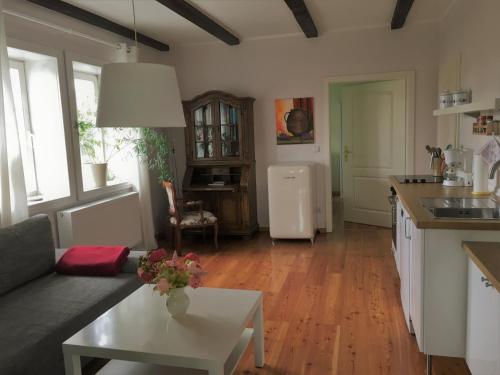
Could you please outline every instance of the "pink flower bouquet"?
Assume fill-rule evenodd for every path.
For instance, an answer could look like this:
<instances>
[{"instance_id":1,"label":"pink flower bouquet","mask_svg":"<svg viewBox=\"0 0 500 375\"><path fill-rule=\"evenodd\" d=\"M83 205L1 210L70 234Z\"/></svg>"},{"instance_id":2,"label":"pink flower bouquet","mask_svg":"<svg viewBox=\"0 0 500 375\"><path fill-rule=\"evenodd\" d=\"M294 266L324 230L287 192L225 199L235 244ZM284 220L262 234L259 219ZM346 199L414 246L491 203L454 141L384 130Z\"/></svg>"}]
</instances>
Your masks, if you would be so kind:
<instances>
[{"instance_id":1,"label":"pink flower bouquet","mask_svg":"<svg viewBox=\"0 0 500 375\"><path fill-rule=\"evenodd\" d=\"M170 260L165 249L154 250L148 251L147 255L139 258L139 266L137 272L141 280L150 284L155 284L154 290L159 291L160 295L169 294L170 290L177 288L182 288L188 286L195 288L201 286L201 278L205 273L202 269L199 257L194 253L189 253L182 257L178 256L175 251L173 256Z\"/></svg>"}]
</instances>

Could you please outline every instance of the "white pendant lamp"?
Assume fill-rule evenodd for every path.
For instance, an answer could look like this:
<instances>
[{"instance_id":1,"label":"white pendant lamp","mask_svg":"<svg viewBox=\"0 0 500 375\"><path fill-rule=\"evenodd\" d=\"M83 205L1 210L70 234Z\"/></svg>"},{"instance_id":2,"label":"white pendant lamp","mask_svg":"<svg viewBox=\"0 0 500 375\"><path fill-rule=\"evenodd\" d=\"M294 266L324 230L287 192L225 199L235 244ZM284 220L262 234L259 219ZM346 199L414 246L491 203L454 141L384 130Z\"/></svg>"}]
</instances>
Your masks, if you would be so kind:
<instances>
[{"instance_id":1,"label":"white pendant lamp","mask_svg":"<svg viewBox=\"0 0 500 375\"><path fill-rule=\"evenodd\" d=\"M174 68L168 65L133 62L113 63L104 65L101 72L101 77L96 124L97 127L142 127L149 128L182 127L186 126L176 74ZM134 28L136 31L135 22L135 8L134 11Z\"/></svg>"},{"instance_id":2,"label":"white pendant lamp","mask_svg":"<svg viewBox=\"0 0 500 375\"><path fill-rule=\"evenodd\" d=\"M146 127L150 128L171 127L186 127L186 125L175 71L173 67L159 64L139 63L113 63L104 65L102 69L96 124L97 127Z\"/></svg>"}]
</instances>

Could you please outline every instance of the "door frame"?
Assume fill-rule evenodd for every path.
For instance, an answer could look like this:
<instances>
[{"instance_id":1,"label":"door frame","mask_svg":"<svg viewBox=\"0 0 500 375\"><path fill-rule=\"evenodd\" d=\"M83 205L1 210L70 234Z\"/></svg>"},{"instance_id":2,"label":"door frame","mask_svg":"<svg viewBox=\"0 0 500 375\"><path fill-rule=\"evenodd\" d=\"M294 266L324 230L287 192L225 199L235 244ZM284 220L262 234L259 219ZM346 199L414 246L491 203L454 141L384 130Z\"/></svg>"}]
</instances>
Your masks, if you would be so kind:
<instances>
[{"instance_id":1,"label":"door frame","mask_svg":"<svg viewBox=\"0 0 500 375\"><path fill-rule=\"evenodd\" d=\"M324 117L327 123L326 130L326 150L324 162L326 166L325 190L326 204L326 231L330 233L333 229L333 214L331 201L332 191L331 151L330 142L331 124L330 101L330 86L334 84L345 83L366 83L375 81L404 80L406 87L406 109L405 144L406 153L405 172L408 174L414 174L414 150L415 146L414 142L415 126L415 70L397 72L349 75L343 75L324 78L324 98L325 102L324 111Z\"/></svg>"}]
</instances>

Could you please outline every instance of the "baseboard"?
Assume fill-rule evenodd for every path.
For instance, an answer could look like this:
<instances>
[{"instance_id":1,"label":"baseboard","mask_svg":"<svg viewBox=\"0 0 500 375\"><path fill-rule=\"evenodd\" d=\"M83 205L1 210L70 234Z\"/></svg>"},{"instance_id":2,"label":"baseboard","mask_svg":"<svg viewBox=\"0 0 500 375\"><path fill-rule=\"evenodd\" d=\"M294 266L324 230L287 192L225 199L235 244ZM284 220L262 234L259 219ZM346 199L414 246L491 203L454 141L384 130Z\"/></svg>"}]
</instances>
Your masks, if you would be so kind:
<instances>
[{"instance_id":1,"label":"baseboard","mask_svg":"<svg viewBox=\"0 0 500 375\"><path fill-rule=\"evenodd\" d=\"M269 227L259 227L259 232L269 232ZM326 228L317 228L316 230L321 233L327 233L327 232Z\"/></svg>"}]
</instances>

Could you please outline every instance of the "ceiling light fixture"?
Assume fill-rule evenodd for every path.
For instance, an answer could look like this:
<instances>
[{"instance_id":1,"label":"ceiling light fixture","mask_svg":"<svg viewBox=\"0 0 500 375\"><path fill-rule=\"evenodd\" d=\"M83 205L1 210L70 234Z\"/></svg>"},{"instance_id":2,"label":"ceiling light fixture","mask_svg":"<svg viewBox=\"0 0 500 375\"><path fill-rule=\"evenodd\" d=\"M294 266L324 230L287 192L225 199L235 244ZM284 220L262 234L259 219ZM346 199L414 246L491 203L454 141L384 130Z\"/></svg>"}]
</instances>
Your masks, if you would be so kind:
<instances>
[{"instance_id":1,"label":"ceiling light fixture","mask_svg":"<svg viewBox=\"0 0 500 375\"><path fill-rule=\"evenodd\" d=\"M96 124L97 127L120 127L149 128L182 127L186 126L175 68L169 65L132 62L106 64L102 67ZM137 49L137 33L134 0L132 0L132 6L134 21L135 44Z\"/></svg>"}]
</instances>

